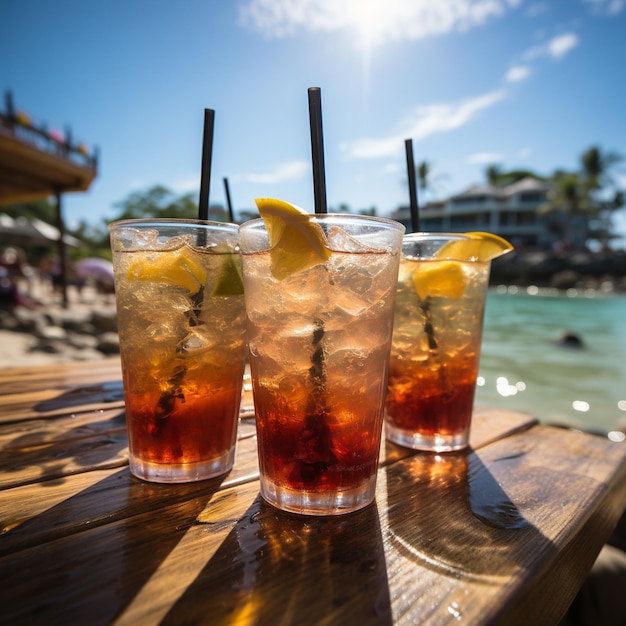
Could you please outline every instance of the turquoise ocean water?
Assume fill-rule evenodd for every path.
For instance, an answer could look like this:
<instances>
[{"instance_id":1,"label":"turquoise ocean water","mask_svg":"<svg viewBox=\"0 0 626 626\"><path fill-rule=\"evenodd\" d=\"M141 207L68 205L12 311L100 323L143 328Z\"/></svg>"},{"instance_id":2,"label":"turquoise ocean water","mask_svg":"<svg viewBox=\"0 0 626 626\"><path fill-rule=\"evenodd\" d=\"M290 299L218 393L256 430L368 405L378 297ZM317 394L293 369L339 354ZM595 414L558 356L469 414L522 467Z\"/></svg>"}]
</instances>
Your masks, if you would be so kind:
<instances>
[{"instance_id":1,"label":"turquoise ocean water","mask_svg":"<svg viewBox=\"0 0 626 626\"><path fill-rule=\"evenodd\" d=\"M479 378L476 394L476 403L523 411L531 413L545 423L567 424L575 427L611 431L621 422L626 422L626 296L600 295L596 292L574 292L562 293L501 287L492 289L488 295ZM584 341L584 349L564 347L553 343L564 330L574 332Z\"/></svg>"}]
</instances>

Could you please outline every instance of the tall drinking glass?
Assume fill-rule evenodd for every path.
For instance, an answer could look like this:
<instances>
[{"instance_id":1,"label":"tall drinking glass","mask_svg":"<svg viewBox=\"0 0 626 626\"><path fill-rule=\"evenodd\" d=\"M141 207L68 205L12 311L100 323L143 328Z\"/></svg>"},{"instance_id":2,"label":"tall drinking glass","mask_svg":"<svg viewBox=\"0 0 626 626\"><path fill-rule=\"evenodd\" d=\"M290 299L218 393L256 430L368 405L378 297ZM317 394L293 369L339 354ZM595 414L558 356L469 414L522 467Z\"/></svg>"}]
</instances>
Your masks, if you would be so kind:
<instances>
[{"instance_id":1,"label":"tall drinking glass","mask_svg":"<svg viewBox=\"0 0 626 626\"><path fill-rule=\"evenodd\" d=\"M135 476L148 481L171 483L201 480L227 473L233 466L246 347L244 302L237 225L193 220L125 220L109 225L115 275L116 301L129 443L130 469Z\"/></svg>"},{"instance_id":2,"label":"tall drinking glass","mask_svg":"<svg viewBox=\"0 0 626 626\"><path fill-rule=\"evenodd\" d=\"M409 448L438 452L460 450L468 445L476 382L478 373L485 304L491 262L455 258L459 251L466 250L465 241L473 243L473 239L461 234L417 233L404 236L400 267L386 405L386 436L390 441Z\"/></svg>"},{"instance_id":3,"label":"tall drinking glass","mask_svg":"<svg viewBox=\"0 0 626 626\"><path fill-rule=\"evenodd\" d=\"M372 502L375 492L396 287L403 226L393 221L360 215L302 215L323 241L327 259L300 267L288 250L282 258L272 252L263 219L250 221L240 227L252 379L257 423L261 486L261 494L266 501L283 510L312 515L331 515L357 510ZM286 248L299 249L296 235Z\"/></svg>"}]
</instances>

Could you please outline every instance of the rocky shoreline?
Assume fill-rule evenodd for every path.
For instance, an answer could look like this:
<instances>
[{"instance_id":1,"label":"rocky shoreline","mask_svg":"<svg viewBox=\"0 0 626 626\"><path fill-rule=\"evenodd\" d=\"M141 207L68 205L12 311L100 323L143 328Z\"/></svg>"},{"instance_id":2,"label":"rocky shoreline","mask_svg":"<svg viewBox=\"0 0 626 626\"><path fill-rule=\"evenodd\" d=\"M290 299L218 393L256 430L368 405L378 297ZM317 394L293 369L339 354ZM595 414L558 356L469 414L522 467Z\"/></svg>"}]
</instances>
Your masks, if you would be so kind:
<instances>
[{"instance_id":1,"label":"rocky shoreline","mask_svg":"<svg viewBox=\"0 0 626 626\"><path fill-rule=\"evenodd\" d=\"M565 291L569 289L587 290L591 289L603 293L626 293L626 252L591 253L587 252L553 253L537 251L514 251L493 261L491 275L491 284L513 285L524 287L533 286L556 289Z\"/></svg>"}]
</instances>

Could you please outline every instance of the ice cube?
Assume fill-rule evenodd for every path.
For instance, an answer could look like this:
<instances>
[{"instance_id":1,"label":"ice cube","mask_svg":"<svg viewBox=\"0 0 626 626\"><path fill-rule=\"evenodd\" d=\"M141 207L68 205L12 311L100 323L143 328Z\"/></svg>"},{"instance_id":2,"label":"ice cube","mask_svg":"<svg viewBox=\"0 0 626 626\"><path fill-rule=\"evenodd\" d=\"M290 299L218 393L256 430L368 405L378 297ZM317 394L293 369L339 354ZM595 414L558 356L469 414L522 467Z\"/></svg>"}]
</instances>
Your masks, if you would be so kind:
<instances>
[{"instance_id":1,"label":"ice cube","mask_svg":"<svg viewBox=\"0 0 626 626\"><path fill-rule=\"evenodd\" d=\"M365 245L363 242L351 236L338 226L333 226L328 229L327 236L330 249L345 252L376 252L381 248L376 248Z\"/></svg>"}]
</instances>

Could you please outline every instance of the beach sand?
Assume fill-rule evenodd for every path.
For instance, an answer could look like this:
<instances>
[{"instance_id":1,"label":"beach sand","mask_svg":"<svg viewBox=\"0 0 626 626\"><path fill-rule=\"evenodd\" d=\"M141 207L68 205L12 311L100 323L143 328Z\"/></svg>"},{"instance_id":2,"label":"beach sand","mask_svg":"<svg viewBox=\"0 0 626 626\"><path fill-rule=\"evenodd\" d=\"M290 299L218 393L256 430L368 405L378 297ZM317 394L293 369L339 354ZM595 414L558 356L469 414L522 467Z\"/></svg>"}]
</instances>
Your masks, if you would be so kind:
<instances>
[{"instance_id":1,"label":"beach sand","mask_svg":"<svg viewBox=\"0 0 626 626\"><path fill-rule=\"evenodd\" d=\"M40 339L32 333L0 328L0 369L16 367L25 367L77 361L69 351L52 352L41 349ZM47 313L54 317L69 313L88 316L94 311L113 310L115 301L113 294L101 294L91 287L87 286L79 292L73 287L68 287L68 308L63 307L61 295L41 287L34 291L33 296L34 305L33 310ZM99 353L93 350L83 350L80 360L88 360L107 357Z\"/></svg>"}]
</instances>

